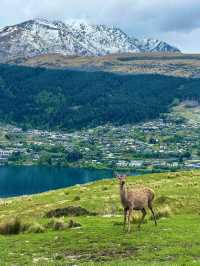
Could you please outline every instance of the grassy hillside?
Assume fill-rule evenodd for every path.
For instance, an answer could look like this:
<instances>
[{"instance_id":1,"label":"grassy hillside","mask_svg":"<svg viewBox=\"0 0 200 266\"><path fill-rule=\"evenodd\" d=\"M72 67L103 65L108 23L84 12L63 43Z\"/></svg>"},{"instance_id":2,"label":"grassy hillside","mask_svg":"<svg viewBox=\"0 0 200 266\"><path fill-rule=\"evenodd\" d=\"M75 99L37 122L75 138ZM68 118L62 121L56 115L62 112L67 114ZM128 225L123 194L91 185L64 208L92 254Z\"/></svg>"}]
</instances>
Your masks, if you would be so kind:
<instances>
[{"instance_id":1,"label":"grassy hillside","mask_svg":"<svg viewBox=\"0 0 200 266\"><path fill-rule=\"evenodd\" d=\"M92 70L98 70L118 73L151 74L158 74L175 76L182 77L199 77L200 73L200 55L198 54L165 53L137 53L135 54L121 54L109 55L98 57L80 57L66 56L55 54L46 55L38 56L20 61L20 63L18 59L15 63L29 66L38 66L50 68L60 68Z\"/></svg>"},{"instance_id":2,"label":"grassy hillside","mask_svg":"<svg viewBox=\"0 0 200 266\"><path fill-rule=\"evenodd\" d=\"M0 203L0 231L5 232L5 227L12 223L12 218L18 216L20 227L25 231L15 235L0 235L0 265L89 265L196 265L200 265L200 185L199 181L200 171L156 174L127 178L129 186L147 185L156 191L155 208L159 218L157 227L155 227L149 213L140 231L137 228L138 215L134 220L131 235L122 231L122 209L119 201L118 180L105 180L85 185L50 192L38 195L9 199ZM62 218L49 218L45 216L48 211L70 206L80 206L89 212L87 214L73 217L69 216ZM76 209L76 214L80 214L80 209ZM72 219L73 223L68 221Z\"/></svg>"}]
</instances>

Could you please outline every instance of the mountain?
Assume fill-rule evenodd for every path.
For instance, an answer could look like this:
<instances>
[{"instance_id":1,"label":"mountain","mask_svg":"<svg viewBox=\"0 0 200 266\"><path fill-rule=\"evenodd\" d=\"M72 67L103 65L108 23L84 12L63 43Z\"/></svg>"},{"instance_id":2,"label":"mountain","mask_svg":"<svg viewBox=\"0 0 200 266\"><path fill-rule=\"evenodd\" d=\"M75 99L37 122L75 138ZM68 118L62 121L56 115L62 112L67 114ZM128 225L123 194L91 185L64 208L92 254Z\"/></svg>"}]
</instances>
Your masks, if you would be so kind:
<instances>
[{"instance_id":1,"label":"mountain","mask_svg":"<svg viewBox=\"0 0 200 266\"><path fill-rule=\"evenodd\" d=\"M77 22L64 23L60 21L50 21L43 19L34 19L12 26L10 26L0 29L0 61L3 62L19 58L28 58L40 55L49 54L57 54L79 56L100 56L108 54L125 53L132 53L148 51L161 51L180 52L177 48L173 47L166 43L151 39L141 41L137 39L130 37L120 29L113 27L108 27L104 25L95 25Z\"/></svg>"},{"instance_id":2,"label":"mountain","mask_svg":"<svg viewBox=\"0 0 200 266\"><path fill-rule=\"evenodd\" d=\"M180 52L180 50L175 47L174 47L163 41L158 40L149 38L148 38L141 40L135 39L135 42L137 46L140 50L142 52Z\"/></svg>"}]
</instances>

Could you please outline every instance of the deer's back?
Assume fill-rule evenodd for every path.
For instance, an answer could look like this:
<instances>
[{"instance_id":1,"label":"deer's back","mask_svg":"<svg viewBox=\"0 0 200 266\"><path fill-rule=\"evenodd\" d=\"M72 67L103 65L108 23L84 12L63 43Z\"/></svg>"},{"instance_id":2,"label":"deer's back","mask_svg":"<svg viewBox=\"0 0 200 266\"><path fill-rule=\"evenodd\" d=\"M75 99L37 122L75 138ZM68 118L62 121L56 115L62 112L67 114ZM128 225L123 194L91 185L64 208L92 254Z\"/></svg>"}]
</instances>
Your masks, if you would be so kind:
<instances>
[{"instance_id":1,"label":"deer's back","mask_svg":"<svg viewBox=\"0 0 200 266\"><path fill-rule=\"evenodd\" d=\"M131 206L135 209L141 210L139 209L148 208L150 201L151 203L154 197L154 191L149 188L145 187L143 188L132 189L127 192L127 198L129 205L130 206Z\"/></svg>"}]
</instances>

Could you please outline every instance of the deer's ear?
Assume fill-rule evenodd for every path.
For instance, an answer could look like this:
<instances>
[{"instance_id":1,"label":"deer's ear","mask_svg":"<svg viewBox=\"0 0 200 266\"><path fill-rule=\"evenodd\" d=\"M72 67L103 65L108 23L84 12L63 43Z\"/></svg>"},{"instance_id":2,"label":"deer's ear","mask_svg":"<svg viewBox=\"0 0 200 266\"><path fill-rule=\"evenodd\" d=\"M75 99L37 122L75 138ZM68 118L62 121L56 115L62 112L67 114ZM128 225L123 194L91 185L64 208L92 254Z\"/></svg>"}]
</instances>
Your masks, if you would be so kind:
<instances>
[{"instance_id":1,"label":"deer's ear","mask_svg":"<svg viewBox=\"0 0 200 266\"><path fill-rule=\"evenodd\" d=\"M127 177L126 173L124 176L123 174L123 178L126 179Z\"/></svg>"}]
</instances>

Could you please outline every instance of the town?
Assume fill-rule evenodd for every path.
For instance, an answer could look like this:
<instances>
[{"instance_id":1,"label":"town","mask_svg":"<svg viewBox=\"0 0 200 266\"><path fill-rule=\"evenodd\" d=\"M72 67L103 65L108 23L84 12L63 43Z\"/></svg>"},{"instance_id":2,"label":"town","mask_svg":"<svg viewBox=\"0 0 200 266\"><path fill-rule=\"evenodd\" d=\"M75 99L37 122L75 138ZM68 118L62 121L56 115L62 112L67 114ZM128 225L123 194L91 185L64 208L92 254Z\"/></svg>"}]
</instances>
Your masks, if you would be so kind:
<instances>
[{"instance_id":1,"label":"town","mask_svg":"<svg viewBox=\"0 0 200 266\"><path fill-rule=\"evenodd\" d=\"M157 172L162 171L184 169L200 168L200 121L194 119L195 116L189 116L188 112L195 113L199 107L191 108L183 106L174 109L174 111L164 115L159 119L134 125L125 125L121 126L105 125L90 129L86 129L74 132L69 132L38 130L26 130L10 125L0 125L0 165L49 165L69 167L102 168L107 168L137 171L152 171Z\"/></svg>"}]
</instances>

